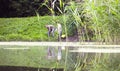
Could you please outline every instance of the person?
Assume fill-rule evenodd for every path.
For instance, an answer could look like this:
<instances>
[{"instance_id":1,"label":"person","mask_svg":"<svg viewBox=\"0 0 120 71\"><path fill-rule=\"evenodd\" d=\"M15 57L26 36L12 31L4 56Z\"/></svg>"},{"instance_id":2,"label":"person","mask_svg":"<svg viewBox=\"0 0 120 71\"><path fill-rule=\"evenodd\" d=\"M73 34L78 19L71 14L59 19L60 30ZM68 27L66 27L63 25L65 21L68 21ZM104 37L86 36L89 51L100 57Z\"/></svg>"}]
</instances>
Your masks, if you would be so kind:
<instances>
[{"instance_id":1,"label":"person","mask_svg":"<svg viewBox=\"0 0 120 71\"><path fill-rule=\"evenodd\" d=\"M45 26L48 30L48 36L49 38L51 33L54 38L54 34L57 29L58 37L58 41L61 41L62 31L62 25L59 23L57 23L57 28L53 25L45 25Z\"/></svg>"},{"instance_id":2,"label":"person","mask_svg":"<svg viewBox=\"0 0 120 71\"><path fill-rule=\"evenodd\" d=\"M49 38L51 33L54 38L54 33L56 29L54 25L45 25L45 26L48 30L48 36Z\"/></svg>"},{"instance_id":3,"label":"person","mask_svg":"<svg viewBox=\"0 0 120 71\"><path fill-rule=\"evenodd\" d=\"M57 23L57 27L58 37L58 41L61 41L62 31L62 25L59 23Z\"/></svg>"}]
</instances>

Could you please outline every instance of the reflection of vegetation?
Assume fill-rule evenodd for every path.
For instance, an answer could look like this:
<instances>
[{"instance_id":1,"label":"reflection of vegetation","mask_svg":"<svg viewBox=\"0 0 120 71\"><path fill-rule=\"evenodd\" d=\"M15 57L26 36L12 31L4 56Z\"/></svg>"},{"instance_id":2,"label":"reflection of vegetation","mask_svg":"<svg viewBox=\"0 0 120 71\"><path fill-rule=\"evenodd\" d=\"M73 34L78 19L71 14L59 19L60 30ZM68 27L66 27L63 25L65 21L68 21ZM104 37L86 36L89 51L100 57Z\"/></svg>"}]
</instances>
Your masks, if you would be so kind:
<instances>
[{"instance_id":1,"label":"reflection of vegetation","mask_svg":"<svg viewBox=\"0 0 120 71\"><path fill-rule=\"evenodd\" d=\"M62 59L58 64L57 61L57 57L56 57L52 59L48 59L47 56L47 47L30 47L30 49L18 50L20 49L16 50L18 49L14 50L15 49L11 50L13 49L9 50L11 49L1 49L4 48L28 48L26 47L12 46L0 46L0 65L11 66L22 66L33 67L48 68L57 68L55 67L63 68L64 66L63 67L64 63L64 52L62 53L63 57L62 55ZM55 47L55 55L57 55L57 47Z\"/></svg>"},{"instance_id":2,"label":"reflection of vegetation","mask_svg":"<svg viewBox=\"0 0 120 71\"><path fill-rule=\"evenodd\" d=\"M68 70L71 71L88 71L86 70L95 71L112 71L110 70L114 71L118 71L120 68L119 54L102 54L98 53L100 54L92 53L91 54L89 53L84 54L86 53L78 53L80 54L73 53L69 53L68 61L69 59L68 66Z\"/></svg>"}]
</instances>

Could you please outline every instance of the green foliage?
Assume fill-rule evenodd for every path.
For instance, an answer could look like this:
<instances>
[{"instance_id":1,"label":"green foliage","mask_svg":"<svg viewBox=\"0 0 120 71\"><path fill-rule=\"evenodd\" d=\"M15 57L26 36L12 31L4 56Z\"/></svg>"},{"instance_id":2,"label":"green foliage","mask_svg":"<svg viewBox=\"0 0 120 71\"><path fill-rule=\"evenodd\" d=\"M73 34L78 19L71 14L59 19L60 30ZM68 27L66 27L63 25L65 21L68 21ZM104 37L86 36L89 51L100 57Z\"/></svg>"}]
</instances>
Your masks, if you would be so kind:
<instances>
[{"instance_id":1,"label":"green foliage","mask_svg":"<svg viewBox=\"0 0 120 71\"><path fill-rule=\"evenodd\" d=\"M85 0L84 2L78 3L78 4L74 2L70 2L70 6L66 6L65 9L65 11L68 11L64 14L68 16L66 23L68 31L67 30L68 34L73 34L72 32L68 32L72 29L72 31L76 31L72 28L71 24L75 24L75 26L74 26L77 30L78 36L79 34L79 39L83 41L99 41L104 42L102 41L112 42L116 42L120 40L115 40L116 36L119 38L118 36L120 35L119 32L120 34L119 28L120 30L120 24L119 26L120 20L119 21L120 17L119 16L120 12L119 14L120 9L118 8L119 6L119 1L117 0L106 1L106 2L102 0L100 1L94 0L96 1Z\"/></svg>"},{"instance_id":2,"label":"green foliage","mask_svg":"<svg viewBox=\"0 0 120 71\"><path fill-rule=\"evenodd\" d=\"M70 2L70 6L63 7L64 3L62 0L60 0L60 5L59 10L62 15L63 16L58 16L52 15L54 16L48 16L42 17L37 14L37 17L25 18L15 18L7 19L1 18L0 21L0 30L3 30L1 31L0 32L0 40L5 40L10 41L8 40L13 40L17 41L18 40L37 41L53 41L57 39L57 35L55 38L50 37L49 39L47 36L47 29L43 26L46 24L52 24L56 25L56 22L62 23L64 32L63 32L66 36L70 36L75 34L77 32L80 41L90 41L111 42L113 43L118 41L115 39L119 39L120 31L120 12L119 14L120 8L120 1L118 0L86 0L82 3L77 4L74 2ZM76 56L68 54L68 49L66 49L66 51L65 56L66 56L64 65L65 71L67 70L76 71L89 71L87 70L94 71L118 71L120 68L120 64L118 56L114 57L111 57L110 54L102 54L104 55L99 54L93 55L94 56L88 54L81 57L80 54L76 55ZM51 13L56 12L48 5L48 9L51 10ZM29 62L28 65L36 65L33 63L29 64L31 60L28 59ZM48 63L44 61L45 63L49 65ZM30 59L35 59L33 58L32 58ZM47 7L47 4L45 4L46 5Z\"/></svg>"},{"instance_id":3,"label":"green foliage","mask_svg":"<svg viewBox=\"0 0 120 71\"><path fill-rule=\"evenodd\" d=\"M48 39L47 33L47 29L45 27L46 24L51 24L56 25L56 23L53 23L53 18L51 16L47 16L41 17L40 15L39 19L38 21L38 17L34 17L26 18L28 17L24 18L0 18L0 31L1 29L0 34L0 40L3 41L46 41L50 40L53 41L57 40L57 33L55 34L55 38L50 37L50 39ZM60 16L58 17L56 16L55 18L59 20L61 18Z\"/></svg>"},{"instance_id":4,"label":"green foliage","mask_svg":"<svg viewBox=\"0 0 120 71\"><path fill-rule=\"evenodd\" d=\"M85 3L85 12L87 16L89 16L90 19L89 22L91 25L91 29L92 29L94 30L95 40L100 41L106 41L110 42L110 41L114 42L113 41L112 37L116 37L115 36L120 35L118 30L120 26L119 25L119 21L120 17L118 16L120 13L118 13L120 10L118 7L119 7L119 3L118 5L119 1L117 0L109 0L105 1L103 0L99 1L95 0L96 1L90 1L86 0ZM114 36L112 35L114 34Z\"/></svg>"},{"instance_id":5,"label":"green foliage","mask_svg":"<svg viewBox=\"0 0 120 71\"><path fill-rule=\"evenodd\" d=\"M0 41L6 41L6 38L4 36L0 36Z\"/></svg>"},{"instance_id":6,"label":"green foliage","mask_svg":"<svg viewBox=\"0 0 120 71\"><path fill-rule=\"evenodd\" d=\"M99 0L85 0L83 3L77 4L73 2L70 3L70 6L68 6L64 9L67 11L65 14L62 15L67 16L67 17L68 18L64 17L66 22L64 23L67 25L66 27L68 31L66 33L71 34L74 32L70 32L71 30L73 31L73 26L70 25L74 23L76 27L80 41L84 41L87 40L87 41L92 40L90 41L110 42L114 43L119 42L120 30L120 19L119 14L120 8L117 7L119 7L119 3L120 1L116 0L105 0L107 1L102 0L98 1ZM95 56L89 55L84 55L84 57L80 57L81 54L82 56L82 53L78 53L78 55L72 55L71 56L73 57L71 57L69 58L69 55L67 52L68 55L66 55L68 59L66 61L69 63L65 66L67 66L69 71L89 71L87 70L94 71L116 71L120 69L120 62L117 60L120 59L116 57L114 58L111 56L115 56L112 54L102 54L104 55L99 54L93 55ZM72 61L70 62L68 62L68 60ZM72 56L75 56L75 59L74 57ZM118 54L114 54L116 55Z\"/></svg>"}]
</instances>

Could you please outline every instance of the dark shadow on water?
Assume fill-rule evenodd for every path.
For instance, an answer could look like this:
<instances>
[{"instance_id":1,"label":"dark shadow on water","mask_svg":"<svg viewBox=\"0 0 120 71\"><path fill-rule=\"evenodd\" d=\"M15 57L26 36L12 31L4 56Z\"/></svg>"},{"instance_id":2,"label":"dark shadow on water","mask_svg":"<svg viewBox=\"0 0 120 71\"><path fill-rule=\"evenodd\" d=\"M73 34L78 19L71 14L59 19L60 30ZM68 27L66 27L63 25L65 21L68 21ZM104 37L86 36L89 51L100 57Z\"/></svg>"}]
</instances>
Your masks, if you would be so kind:
<instances>
[{"instance_id":1,"label":"dark shadow on water","mask_svg":"<svg viewBox=\"0 0 120 71\"><path fill-rule=\"evenodd\" d=\"M0 66L0 71L63 71L65 69L61 68L38 68L30 67L26 67L14 66Z\"/></svg>"}]
</instances>

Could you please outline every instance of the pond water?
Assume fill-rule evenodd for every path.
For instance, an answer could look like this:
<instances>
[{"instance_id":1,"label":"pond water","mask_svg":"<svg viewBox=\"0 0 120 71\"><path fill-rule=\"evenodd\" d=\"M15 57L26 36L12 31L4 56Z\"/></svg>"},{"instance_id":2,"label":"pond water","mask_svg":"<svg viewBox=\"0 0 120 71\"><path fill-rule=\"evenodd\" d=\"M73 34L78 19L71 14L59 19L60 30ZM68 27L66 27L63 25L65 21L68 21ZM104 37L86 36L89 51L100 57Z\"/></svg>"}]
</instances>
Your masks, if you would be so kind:
<instances>
[{"instance_id":1,"label":"pond water","mask_svg":"<svg viewBox=\"0 0 120 71\"><path fill-rule=\"evenodd\" d=\"M93 68L94 65L97 65L103 68L104 69L104 66L100 65L103 64L107 66L112 66L113 64L113 70L115 65L119 70L120 63L119 58L120 58L120 54L118 53L111 54L109 53L82 53L74 52L70 52L68 51L73 49L71 46L71 48L69 47L67 51L67 48L63 49L65 48L61 49L62 48L55 46L57 47L45 47L29 46L30 47L24 46L0 46L0 71L62 71L66 68L67 71L73 71L80 66L82 70L82 71ZM57 59L58 55L61 55L61 59L59 60ZM78 48L73 48L75 49L79 48L77 47ZM99 65L100 62L101 64ZM84 66L85 64L85 68Z\"/></svg>"}]
</instances>

